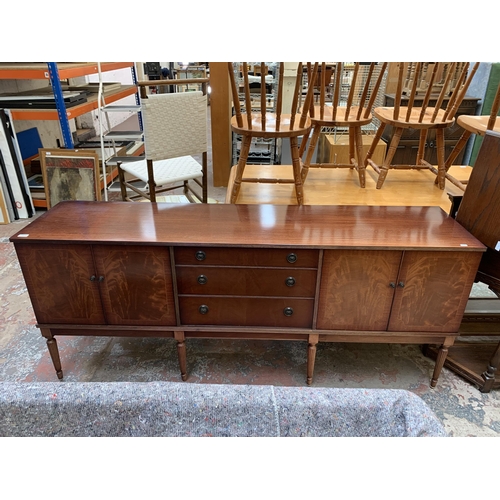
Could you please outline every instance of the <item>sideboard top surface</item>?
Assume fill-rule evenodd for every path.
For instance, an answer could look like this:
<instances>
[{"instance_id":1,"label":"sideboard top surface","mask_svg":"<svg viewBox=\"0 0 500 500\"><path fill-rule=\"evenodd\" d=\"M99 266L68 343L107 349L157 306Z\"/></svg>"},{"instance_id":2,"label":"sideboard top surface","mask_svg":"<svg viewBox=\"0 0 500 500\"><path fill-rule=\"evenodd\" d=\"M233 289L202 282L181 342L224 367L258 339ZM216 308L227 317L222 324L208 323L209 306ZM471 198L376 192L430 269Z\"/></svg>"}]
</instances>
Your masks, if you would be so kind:
<instances>
[{"instance_id":1,"label":"sideboard top surface","mask_svg":"<svg viewBox=\"0 0 500 500\"><path fill-rule=\"evenodd\" d=\"M10 238L14 243L45 242L132 244L138 243L151 244L257 247L362 248L485 251L485 246L439 207L351 206L316 205L312 206L213 204L183 204L67 201L58 204Z\"/></svg>"}]
</instances>

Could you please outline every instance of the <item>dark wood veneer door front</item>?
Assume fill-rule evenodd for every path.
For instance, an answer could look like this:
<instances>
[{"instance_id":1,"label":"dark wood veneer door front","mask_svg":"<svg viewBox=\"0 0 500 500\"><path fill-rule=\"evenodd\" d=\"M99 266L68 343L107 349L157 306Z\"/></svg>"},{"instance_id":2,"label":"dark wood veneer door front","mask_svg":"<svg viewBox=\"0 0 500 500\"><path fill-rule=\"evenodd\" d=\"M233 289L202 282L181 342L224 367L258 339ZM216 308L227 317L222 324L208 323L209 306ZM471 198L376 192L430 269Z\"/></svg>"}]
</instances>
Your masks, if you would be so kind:
<instances>
[{"instance_id":1,"label":"dark wood veneer door front","mask_svg":"<svg viewBox=\"0 0 500 500\"><path fill-rule=\"evenodd\" d=\"M457 332L460 324L482 253L436 251L432 252L405 251L403 258L397 286L388 331L395 331Z\"/></svg>"},{"instance_id":2,"label":"dark wood veneer door front","mask_svg":"<svg viewBox=\"0 0 500 500\"><path fill-rule=\"evenodd\" d=\"M101 324L105 323L98 286L95 275L91 249L89 245L58 244L17 244L16 249L38 323L71 324Z\"/></svg>"},{"instance_id":3,"label":"dark wood veneer door front","mask_svg":"<svg viewBox=\"0 0 500 500\"><path fill-rule=\"evenodd\" d=\"M93 252L105 316L108 324L123 325L143 325L147 326L176 325L169 247L136 246L130 245L93 245Z\"/></svg>"},{"instance_id":4,"label":"dark wood veneer door front","mask_svg":"<svg viewBox=\"0 0 500 500\"><path fill-rule=\"evenodd\" d=\"M402 255L402 251L378 251L348 250L324 250L319 299L317 329L336 330L357 330L378 331L387 329L397 277Z\"/></svg>"}]
</instances>

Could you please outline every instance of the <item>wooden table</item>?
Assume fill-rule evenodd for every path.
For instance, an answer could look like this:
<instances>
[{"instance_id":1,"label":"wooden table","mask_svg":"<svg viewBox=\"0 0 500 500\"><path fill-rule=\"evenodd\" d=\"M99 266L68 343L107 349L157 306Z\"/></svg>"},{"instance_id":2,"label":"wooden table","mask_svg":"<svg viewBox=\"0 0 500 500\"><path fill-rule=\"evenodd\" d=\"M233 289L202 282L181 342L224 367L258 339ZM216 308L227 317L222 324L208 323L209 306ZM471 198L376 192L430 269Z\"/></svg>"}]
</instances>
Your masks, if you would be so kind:
<instances>
[{"instance_id":1,"label":"wooden table","mask_svg":"<svg viewBox=\"0 0 500 500\"><path fill-rule=\"evenodd\" d=\"M318 168L310 169L304 186L304 205L356 205L379 206L438 206L448 213L452 204L449 194L453 196L462 196L464 192L450 182L446 183L445 191L433 183L437 177L428 170L393 170L386 180L383 189L376 189L377 173L369 166L366 171L366 188L360 188L357 172L353 169L339 168ZM296 205L294 186L289 184L251 183L242 183L237 204L269 204ZM260 177L273 176L292 179L291 166L281 165L248 165L245 169L245 177ZM453 176L463 182L469 178L471 166L451 166L450 172ZM234 181L235 167L232 167L227 192L230 193ZM228 194L225 201L230 202Z\"/></svg>"},{"instance_id":2,"label":"wooden table","mask_svg":"<svg viewBox=\"0 0 500 500\"><path fill-rule=\"evenodd\" d=\"M181 377L187 379L186 339L191 337L294 340L307 342L307 384L312 382L317 342L362 342L436 344L441 345L430 384L435 387L449 347L454 344L484 246L438 207L308 206L75 202L61 202L12 237L41 333L45 337L59 379L63 375L55 336L64 335L155 336L177 339Z\"/></svg>"}]
</instances>

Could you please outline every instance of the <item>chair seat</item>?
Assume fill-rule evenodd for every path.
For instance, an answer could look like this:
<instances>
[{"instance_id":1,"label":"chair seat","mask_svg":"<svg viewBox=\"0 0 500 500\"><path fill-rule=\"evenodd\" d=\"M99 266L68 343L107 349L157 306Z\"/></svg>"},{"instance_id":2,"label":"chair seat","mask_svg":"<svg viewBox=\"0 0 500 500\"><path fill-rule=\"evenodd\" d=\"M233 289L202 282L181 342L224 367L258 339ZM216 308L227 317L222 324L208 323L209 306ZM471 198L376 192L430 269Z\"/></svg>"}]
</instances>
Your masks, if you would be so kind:
<instances>
[{"instance_id":1,"label":"chair seat","mask_svg":"<svg viewBox=\"0 0 500 500\"><path fill-rule=\"evenodd\" d=\"M362 126L370 124L372 120L372 116L371 112L366 118L355 119L358 113L359 107L351 107L347 119L345 116L347 107L337 107L336 114L336 118L332 120L333 110L333 106L324 106L324 112L323 119L320 118L320 113L321 109L320 105L314 105L314 117L311 117L311 123L323 126ZM365 113L361 113L362 116Z\"/></svg>"},{"instance_id":2,"label":"chair seat","mask_svg":"<svg viewBox=\"0 0 500 500\"><path fill-rule=\"evenodd\" d=\"M461 127L470 132L481 136L485 135L490 117L489 115L479 116L462 115L457 118L457 124ZM492 130L496 132L500 132L500 117L497 117L494 126Z\"/></svg>"},{"instance_id":3,"label":"chair seat","mask_svg":"<svg viewBox=\"0 0 500 500\"><path fill-rule=\"evenodd\" d=\"M153 162L155 182L157 186L202 177L202 166L191 156L184 156L175 158L155 161ZM148 179L147 161L144 160L121 164L121 169L147 183Z\"/></svg>"},{"instance_id":4,"label":"chair seat","mask_svg":"<svg viewBox=\"0 0 500 500\"><path fill-rule=\"evenodd\" d=\"M299 127L300 116L296 116L292 130L290 127L290 119L291 115L282 113L281 117L279 130L276 130L277 121L275 113L266 113L265 126L265 130L262 130L262 125L261 114L257 112L252 112L252 129L248 129L248 118L246 114L241 114L243 124L240 128L237 123L237 119L234 115L231 120L231 128L235 133L245 135L250 133L254 137L296 137L304 135L311 127L311 120L307 118L303 127Z\"/></svg>"},{"instance_id":5,"label":"chair seat","mask_svg":"<svg viewBox=\"0 0 500 500\"><path fill-rule=\"evenodd\" d=\"M442 120L446 110L440 109L438 112L434 122L430 122L435 109L430 107L425 110L423 119L419 122L419 117L421 112L421 108L413 108L408 121L406 118L408 107L400 107L398 118L394 118L394 107L379 107L374 109L373 115L383 123L402 128L423 129L434 128L446 128L450 126L454 123L454 119Z\"/></svg>"}]
</instances>

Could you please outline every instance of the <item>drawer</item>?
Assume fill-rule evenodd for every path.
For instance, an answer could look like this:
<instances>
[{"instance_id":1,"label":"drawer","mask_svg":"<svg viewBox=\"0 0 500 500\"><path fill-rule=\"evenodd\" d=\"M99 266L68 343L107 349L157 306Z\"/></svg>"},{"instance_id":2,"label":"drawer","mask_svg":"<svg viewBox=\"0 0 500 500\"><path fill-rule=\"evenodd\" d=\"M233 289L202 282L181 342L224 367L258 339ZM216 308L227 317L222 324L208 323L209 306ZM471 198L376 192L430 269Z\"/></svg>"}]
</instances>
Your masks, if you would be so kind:
<instances>
[{"instance_id":1,"label":"drawer","mask_svg":"<svg viewBox=\"0 0 500 500\"><path fill-rule=\"evenodd\" d=\"M174 248L175 263L183 265L206 265L229 266L243 266L296 267L317 268L319 255L319 251L312 249L287 249L241 248L201 247L178 247Z\"/></svg>"},{"instance_id":2,"label":"drawer","mask_svg":"<svg viewBox=\"0 0 500 500\"><path fill-rule=\"evenodd\" d=\"M242 268L198 266L176 266L178 294L217 295L270 296L287 297L314 297L316 286L316 270L306 269L290 269L258 268L254 267Z\"/></svg>"},{"instance_id":3,"label":"drawer","mask_svg":"<svg viewBox=\"0 0 500 500\"><path fill-rule=\"evenodd\" d=\"M186 325L256 326L272 327L311 328L312 322L314 299L249 298L194 296L181 296L179 300L180 316L181 324Z\"/></svg>"}]
</instances>

